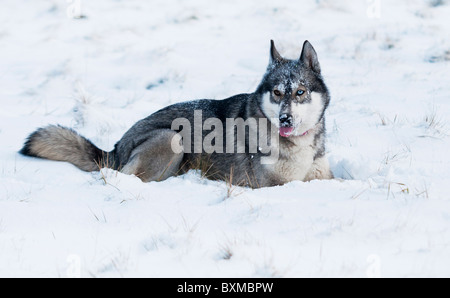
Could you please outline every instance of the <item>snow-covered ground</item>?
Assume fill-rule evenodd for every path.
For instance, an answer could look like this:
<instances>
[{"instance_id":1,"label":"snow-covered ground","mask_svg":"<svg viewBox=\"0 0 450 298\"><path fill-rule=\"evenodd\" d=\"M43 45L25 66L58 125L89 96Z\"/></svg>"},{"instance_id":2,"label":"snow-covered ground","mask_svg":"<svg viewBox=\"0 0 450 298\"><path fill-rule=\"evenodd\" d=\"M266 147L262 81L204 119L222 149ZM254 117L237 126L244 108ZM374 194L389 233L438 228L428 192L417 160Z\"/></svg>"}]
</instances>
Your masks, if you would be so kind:
<instances>
[{"instance_id":1,"label":"snow-covered ground","mask_svg":"<svg viewBox=\"0 0 450 298\"><path fill-rule=\"evenodd\" d=\"M224 1L52 0L46 1L2 0L0 15L0 277L340 277L450 277L450 137L450 81L449 77L450 55L450 1L388 1L384 0L336 1L327 0L305 1ZM200 98L224 98L235 94L254 91L268 64L270 39L274 39L280 53L293 59L299 56L303 40L308 39L316 49L332 98L327 114L328 154L333 171L339 179L330 181L294 182L278 187L253 190L206 180L195 172L161 182L143 183L137 178L106 169L92 173L82 172L70 164L27 158L17 154L28 134L38 127L57 123L74 128L107 151L134 122L171 103Z\"/></svg>"}]
</instances>

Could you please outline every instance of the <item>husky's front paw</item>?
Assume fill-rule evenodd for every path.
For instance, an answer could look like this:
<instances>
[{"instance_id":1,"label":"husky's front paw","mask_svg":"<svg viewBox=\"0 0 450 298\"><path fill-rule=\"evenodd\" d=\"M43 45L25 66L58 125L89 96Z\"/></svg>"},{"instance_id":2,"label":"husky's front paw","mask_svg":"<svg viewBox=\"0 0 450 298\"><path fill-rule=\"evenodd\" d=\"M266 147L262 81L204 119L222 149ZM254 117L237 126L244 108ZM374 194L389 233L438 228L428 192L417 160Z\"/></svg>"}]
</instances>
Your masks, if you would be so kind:
<instances>
[{"instance_id":1,"label":"husky's front paw","mask_svg":"<svg viewBox=\"0 0 450 298\"><path fill-rule=\"evenodd\" d=\"M334 177L330 169L328 159L325 157L320 157L315 160L312 165L309 171L304 180L306 183L306 181L310 181L316 179L324 180L325 179L333 179Z\"/></svg>"}]
</instances>

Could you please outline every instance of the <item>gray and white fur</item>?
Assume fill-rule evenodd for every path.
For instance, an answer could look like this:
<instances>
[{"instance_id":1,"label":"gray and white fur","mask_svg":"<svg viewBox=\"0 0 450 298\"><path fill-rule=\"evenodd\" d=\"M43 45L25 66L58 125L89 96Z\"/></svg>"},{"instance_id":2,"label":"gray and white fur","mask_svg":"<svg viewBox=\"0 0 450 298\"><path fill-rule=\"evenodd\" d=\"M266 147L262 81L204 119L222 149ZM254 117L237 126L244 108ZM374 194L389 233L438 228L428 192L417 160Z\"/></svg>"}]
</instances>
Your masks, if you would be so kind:
<instances>
[{"instance_id":1,"label":"gray and white fur","mask_svg":"<svg viewBox=\"0 0 450 298\"><path fill-rule=\"evenodd\" d=\"M305 41L300 58L296 60L285 59L280 55L271 40L270 60L267 70L256 91L250 94L241 94L222 100L199 100L180 103L166 107L139 121L127 131L111 152L105 152L71 129L53 125L39 129L30 135L20 153L24 155L53 160L70 162L84 171L96 171L103 167L109 167L127 174L133 174L145 181L160 181L186 172L191 169L200 169L204 176L213 179L225 180L233 184L255 188L279 185L295 180L304 181L333 178L325 153L325 111L329 104L330 98L328 90L321 75L321 69L315 50L309 42ZM227 118L247 120L251 118L268 120L269 124L267 138L268 143L278 147L279 157L274 163L266 164L260 161L267 155L259 151L250 153L248 149L249 145L248 131L245 140L246 153L226 153L225 147L222 153L191 153L187 150L175 153L170 145L175 141L182 143L178 130L171 129L173 120L179 118L186 118L193 124L195 110L202 110L203 121L209 118L217 118L225 125ZM224 126L223 139L230 138ZM275 137L279 139L278 143L270 141ZM204 138L210 131L202 131Z\"/></svg>"}]
</instances>

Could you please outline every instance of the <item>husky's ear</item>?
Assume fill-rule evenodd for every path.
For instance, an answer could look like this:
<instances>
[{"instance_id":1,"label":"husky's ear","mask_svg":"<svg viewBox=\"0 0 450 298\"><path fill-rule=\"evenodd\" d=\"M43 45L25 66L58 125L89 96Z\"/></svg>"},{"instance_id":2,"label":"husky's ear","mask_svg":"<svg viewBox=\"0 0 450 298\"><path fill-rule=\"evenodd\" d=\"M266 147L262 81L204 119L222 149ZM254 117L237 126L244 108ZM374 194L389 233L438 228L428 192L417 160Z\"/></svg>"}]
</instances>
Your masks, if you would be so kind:
<instances>
[{"instance_id":1,"label":"husky's ear","mask_svg":"<svg viewBox=\"0 0 450 298\"><path fill-rule=\"evenodd\" d=\"M314 49L310 42L306 40L303 45L303 47L301 55L299 60L307 67L319 74L320 74L321 70L316 51Z\"/></svg>"},{"instance_id":2,"label":"husky's ear","mask_svg":"<svg viewBox=\"0 0 450 298\"><path fill-rule=\"evenodd\" d=\"M273 64L282 62L283 60L282 56L279 53L275 47L274 41L272 40L271 39L270 57L270 64Z\"/></svg>"}]
</instances>

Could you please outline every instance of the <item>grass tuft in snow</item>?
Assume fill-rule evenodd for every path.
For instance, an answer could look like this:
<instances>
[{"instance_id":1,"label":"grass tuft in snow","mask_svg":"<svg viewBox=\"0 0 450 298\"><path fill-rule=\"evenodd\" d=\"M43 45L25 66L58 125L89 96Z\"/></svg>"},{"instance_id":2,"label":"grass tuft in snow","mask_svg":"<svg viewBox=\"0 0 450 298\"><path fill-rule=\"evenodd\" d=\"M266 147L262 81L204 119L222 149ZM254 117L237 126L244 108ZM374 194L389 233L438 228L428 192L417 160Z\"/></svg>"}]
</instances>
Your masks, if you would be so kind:
<instances>
[{"instance_id":1,"label":"grass tuft in snow","mask_svg":"<svg viewBox=\"0 0 450 298\"><path fill-rule=\"evenodd\" d=\"M230 244L226 243L227 244L219 245L219 258L223 260L230 260L233 256L233 251Z\"/></svg>"},{"instance_id":2,"label":"grass tuft in snow","mask_svg":"<svg viewBox=\"0 0 450 298\"><path fill-rule=\"evenodd\" d=\"M395 195L399 193L404 194L410 194L410 189L405 183L395 182L388 182L387 197L388 200L391 195L394 199L395 197Z\"/></svg>"},{"instance_id":3,"label":"grass tuft in snow","mask_svg":"<svg viewBox=\"0 0 450 298\"><path fill-rule=\"evenodd\" d=\"M106 218L106 216L103 210L101 211L101 215L97 214L89 207L88 208L89 210L96 220L97 222L106 223L108 222Z\"/></svg>"},{"instance_id":4,"label":"grass tuft in snow","mask_svg":"<svg viewBox=\"0 0 450 298\"><path fill-rule=\"evenodd\" d=\"M425 125L426 133L425 135L421 135L420 137L425 137L444 138L448 136L448 132L449 132L447 124L437 113L437 111L435 107L433 107L431 111L426 115L424 116L423 121Z\"/></svg>"},{"instance_id":5,"label":"grass tuft in snow","mask_svg":"<svg viewBox=\"0 0 450 298\"><path fill-rule=\"evenodd\" d=\"M398 115L396 114L392 120L390 119L386 116L381 114L382 113L377 112L376 114L379 116L381 123L382 127L383 126L393 125L398 123Z\"/></svg>"},{"instance_id":6,"label":"grass tuft in snow","mask_svg":"<svg viewBox=\"0 0 450 298\"><path fill-rule=\"evenodd\" d=\"M234 169L232 166L230 169L230 175L225 179L226 189L226 194L224 198L224 200L241 195L244 191L242 187L244 183L242 182L240 183L233 180L234 178ZM236 193L237 190L241 190L237 192Z\"/></svg>"},{"instance_id":7,"label":"grass tuft in snow","mask_svg":"<svg viewBox=\"0 0 450 298\"><path fill-rule=\"evenodd\" d=\"M429 188L428 184L424 181L422 186L420 188L416 187L415 188L415 195L418 197L420 197L424 198L429 199Z\"/></svg>"}]
</instances>

